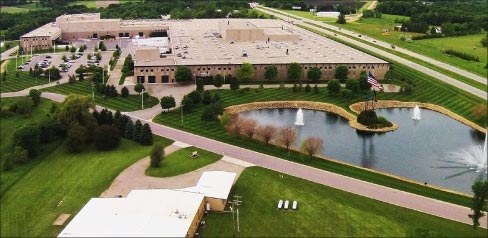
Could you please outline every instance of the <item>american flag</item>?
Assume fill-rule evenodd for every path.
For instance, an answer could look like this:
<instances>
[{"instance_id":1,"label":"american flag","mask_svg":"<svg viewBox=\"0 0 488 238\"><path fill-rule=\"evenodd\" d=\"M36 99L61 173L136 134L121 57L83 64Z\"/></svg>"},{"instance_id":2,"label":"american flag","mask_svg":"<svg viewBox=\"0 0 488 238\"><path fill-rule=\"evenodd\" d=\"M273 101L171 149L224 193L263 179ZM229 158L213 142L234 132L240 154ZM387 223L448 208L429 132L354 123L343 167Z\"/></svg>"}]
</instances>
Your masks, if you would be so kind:
<instances>
[{"instance_id":1,"label":"american flag","mask_svg":"<svg viewBox=\"0 0 488 238\"><path fill-rule=\"evenodd\" d=\"M369 70L368 75L368 83L376 87L381 90L383 90L383 88L378 82L371 72Z\"/></svg>"}]
</instances>

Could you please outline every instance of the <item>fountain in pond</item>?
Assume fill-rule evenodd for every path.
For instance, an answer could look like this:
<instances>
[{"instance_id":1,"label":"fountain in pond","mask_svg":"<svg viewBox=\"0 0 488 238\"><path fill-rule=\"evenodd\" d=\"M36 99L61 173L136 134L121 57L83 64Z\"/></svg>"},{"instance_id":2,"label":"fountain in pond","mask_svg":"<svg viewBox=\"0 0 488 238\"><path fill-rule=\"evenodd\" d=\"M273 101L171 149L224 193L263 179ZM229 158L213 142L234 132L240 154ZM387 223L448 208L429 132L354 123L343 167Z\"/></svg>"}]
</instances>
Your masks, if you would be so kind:
<instances>
[{"instance_id":1,"label":"fountain in pond","mask_svg":"<svg viewBox=\"0 0 488 238\"><path fill-rule=\"evenodd\" d=\"M418 105L416 105L413 112L413 116L412 119L415 120L421 120L420 109Z\"/></svg>"},{"instance_id":2,"label":"fountain in pond","mask_svg":"<svg viewBox=\"0 0 488 238\"><path fill-rule=\"evenodd\" d=\"M488 172L487 167L487 138L486 134L485 137L484 146L471 146L467 149L463 149L458 152L454 152L445 160L440 160L451 164L455 164L451 166L438 166L435 168L443 168L464 169L457 173L444 177L442 179L448 179L454 177L459 176L466 173L473 172L479 173L478 179L485 177Z\"/></svg>"},{"instance_id":3,"label":"fountain in pond","mask_svg":"<svg viewBox=\"0 0 488 238\"><path fill-rule=\"evenodd\" d=\"M304 125L304 121L302 109L300 107L298 111L297 111L295 123L296 126L302 126Z\"/></svg>"}]
</instances>

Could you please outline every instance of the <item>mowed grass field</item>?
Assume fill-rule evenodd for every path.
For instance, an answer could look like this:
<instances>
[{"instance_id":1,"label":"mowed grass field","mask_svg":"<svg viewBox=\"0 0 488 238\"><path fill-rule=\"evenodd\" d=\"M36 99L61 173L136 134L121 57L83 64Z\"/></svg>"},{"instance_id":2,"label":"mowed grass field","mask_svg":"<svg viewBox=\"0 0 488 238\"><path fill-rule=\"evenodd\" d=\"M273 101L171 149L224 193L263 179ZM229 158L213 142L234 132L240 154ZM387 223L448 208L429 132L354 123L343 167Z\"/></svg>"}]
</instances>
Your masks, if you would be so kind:
<instances>
[{"instance_id":1,"label":"mowed grass field","mask_svg":"<svg viewBox=\"0 0 488 238\"><path fill-rule=\"evenodd\" d=\"M42 7L39 3L32 2L34 3L22 4L24 5L10 6L2 6L0 9L1 12L4 13L9 13L13 14L18 13L22 13L30 11L41 10L45 10L49 8Z\"/></svg>"},{"instance_id":2,"label":"mowed grass field","mask_svg":"<svg viewBox=\"0 0 488 238\"><path fill-rule=\"evenodd\" d=\"M382 14L382 18L363 18L359 21L352 23L342 24L338 24L334 22L325 22L336 26L356 32L360 34L378 39L412 51L441 61L487 78L487 70L484 68L487 63L487 48L482 47L480 41L487 33L482 33L474 35L441 38L421 40L416 40L409 42L400 40L400 36L404 35L408 38L415 35L420 35L417 33L394 31L393 27L397 25L401 25L401 23L394 23L395 19L408 19L407 17L394 15ZM467 61L441 52L447 49L452 49L479 57L480 62ZM382 34L384 29L390 29L390 35L388 36Z\"/></svg>"},{"instance_id":3,"label":"mowed grass field","mask_svg":"<svg viewBox=\"0 0 488 238\"><path fill-rule=\"evenodd\" d=\"M486 237L486 229L479 229L473 234L472 226L429 215L349 193L291 176L285 175L281 178L280 173L259 167L251 167L245 169L237 181L233 195L241 196L242 204L239 208L239 217L240 233L237 232L237 226L233 227L233 221L232 212L211 214L205 217L206 228L198 230L203 237L233 237L233 229L236 237L419 237L419 231L430 231L433 236L428 237ZM277 210L277 204L279 200L290 200L290 205L295 199L298 203L298 210Z\"/></svg>"},{"instance_id":4,"label":"mowed grass field","mask_svg":"<svg viewBox=\"0 0 488 238\"><path fill-rule=\"evenodd\" d=\"M28 70L24 71L17 70L16 65L15 59L11 59L4 62L5 65L1 73L1 77L3 77L3 70L6 70L7 74L7 80L0 80L0 93L9 92L13 92L20 91L24 89L38 85L44 84L48 83L48 78L43 75L36 77L30 75ZM18 65L22 65L22 64L29 59L26 57L19 57L17 63ZM17 71L19 76L17 78Z\"/></svg>"},{"instance_id":5,"label":"mowed grass field","mask_svg":"<svg viewBox=\"0 0 488 238\"><path fill-rule=\"evenodd\" d=\"M327 23L334 22L338 19L337 18L329 17L322 17L314 15L311 12L307 11L289 10L283 10L279 9L282 11L287 12L285 13L296 15L301 17L310 19L318 21L327 22Z\"/></svg>"},{"instance_id":6,"label":"mowed grass field","mask_svg":"<svg viewBox=\"0 0 488 238\"><path fill-rule=\"evenodd\" d=\"M178 175L190 172L220 160L223 156L218 154L195 147L189 147L180 149L166 156L163 160L160 168L156 168L150 167L146 170L146 174L150 176L159 177L169 177ZM196 151L199 156L196 158L191 158L192 152Z\"/></svg>"},{"instance_id":7,"label":"mowed grass field","mask_svg":"<svg viewBox=\"0 0 488 238\"><path fill-rule=\"evenodd\" d=\"M142 100L140 95L130 95L126 98L120 97L120 91L118 96L114 98L109 98L103 99L103 95L95 93L95 103L101 106L106 107L110 109L117 110L124 112L130 111L141 110L142 108ZM67 83L47 88L42 89L42 91L57 93L65 95L72 94L78 94L92 97L92 84L87 80L83 81L77 81L71 84ZM156 98L151 96L144 98L144 109L152 107L158 104L159 100Z\"/></svg>"},{"instance_id":8,"label":"mowed grass field","mask_svg":"<svg viewBox=\"0 0 488 238\"><path fill-rule=\"evenodd\" d=\"M56 237L63 227L53 226L52 223L60 213L66 213L75 215L85 204L90 198L99 196L111 183L116 176L124 169L140 159L148 155L152 146L143 146L123 138L120 145L115 151L97 151L93 145L78 154L69 153L63 143L59 140L50 144L41 146L41 152L36 158L22 165L14 165L14 169L10 171L4 171L0 172L1 184L1 221L0 237ZM27 123L41 120L45 118L51 106L51 101L42 99L41 103L33 112L31 117L15 116L7 118L1 118L1 157L3 162L4 154L10 146L15 129ZM154 142L168 146L172 141L155 135ZM16 98L2 98L3 103L12 103Z\"/></svg>"},{"instance_id":9,"label":"mowed grass field","mask_svg":"<svg viewBox=\"0 0 488 238\"><path fill-rule=\"evenodd\" d=\"M21 115L15 114L10 117L4 117L0 118L0 134L1 138L0 143L0 155L2 155L0 161L1 164L0 169L2 168L5 157L3 155L11 151L11 145L14 131L19 127L31 123L35 123L44 119L46 119L51 107L52 103L56 103L46 99L41 99L41 103L35 108L33 110L30 117ZM1 171L0 182L0 191L2 195L11 185L15 183L17 179L30 170L34 166L43 159L36 159L22 166L16 166L14 170L7 172ZM53 149L60 145L59 141L46 146L41 146L39 158L43 158L49 154ZM19 98L1 98L1 104L7 106L15 102Z\"/></svg>"}]
</instances>

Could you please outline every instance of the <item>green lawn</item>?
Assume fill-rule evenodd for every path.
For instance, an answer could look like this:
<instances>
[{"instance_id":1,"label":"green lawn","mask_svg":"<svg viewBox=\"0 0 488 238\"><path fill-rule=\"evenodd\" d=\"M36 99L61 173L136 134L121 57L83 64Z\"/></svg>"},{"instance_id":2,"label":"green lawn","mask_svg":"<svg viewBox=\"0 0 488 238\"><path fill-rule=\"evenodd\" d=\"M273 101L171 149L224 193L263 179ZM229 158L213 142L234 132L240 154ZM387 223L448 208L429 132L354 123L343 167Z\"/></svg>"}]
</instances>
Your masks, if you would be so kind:
<instances>
[{"instance_id":1,"label":"green lawn","mask_svg":"<svg viewBox=\"0 0 488 238\"><path fill-rule=\"evenodd\" d=\"M487 91L486 85L472 79L445 69L413 57L399 52L389 48L378 47L385 51L391 53L421 65L439 72L481 90ZM386 61L393 62L391 59L383 57L373 52L344 41L334 36L324 33L303 25L298 24L296 25L300 27L329 38L336 41L372 55L377 57L382 58ZM358 41L376 47L373 43L367 41L360 38L354 38ZM328 29L313 23L309 22L305 22L305 23L321 28ZM346 35L339 31L329 30L338 34Z\"/></svg>"},{"instance_id":2,"label":"green lawn","mask_svg":"<svg viewBox=\"0 0 488 238\"><path fill-rule=\"evenodd\" d=\"M50 225L60 213L66 213L75 215L85 204L90 198L99 196L111 183L116 176L126 168L138 160L148 155L152 146L143 146L123 138L118 150L103 152L90 148L79 154L70 154L64 146L58 147L24 175L3 194L1 202L2 207L1 220L2 218L1 237L16 237L20 236L39 237L56 236L63 228ZM155 142L160 142L168 145L168 140L155 137ZM9 173L3 171L2 176Z\"/></svg>"},{"instance_id":3,"label":"green lawn","mask_svg":"<svg viewBox=\"0 0 488 238\"><path fill-rule=\"evenodd\" d=\"M41 103L33 110L30 117L16 114L10 117L0 118L0 137L2 138L0 141L0 156L10 151L14 131L20 126L42 120L46 118L53 102L46 99L41 99ZM2 195L11 185L15 183L17 179L21 177L33 167L37 165L40 159L38 159L22 166L16 166L14 170L7 172L1 172L0 183L0 191ZM42 158L49 154L53 149L59 146L59 141L43 147L42 145L40 155L37 157ZM15 102L18 98L2 98L1 101L2 105L9 105ZM2 156L0 162L2 162L2 167L4 157Z\"/></svg>"},{"instance_id":4,"label":"green lawn","mask_svg":"<svg viewBox=\"0 0 488 238\"><path fill-rule=\"evenodd\" d=\"M215 153L198 148L194 147L188 147L176 151L166 156L163 161L160 168L154 168L150 167L146 170L146 174L150 176L159 177L169 177L178 175L190 172L215 162L221 159L223 155L215 154ZM193 151L197 151L199 157L193 159L190 157Z\"/></svg>"},{"instance_id":5,"label":"green lawn","mask_svg":"<svg viewBox=\"0 0 488 238\"><path fill-rule=\"evenodd\" d=\"M471 226L385 203L346 192L287 175L280 179L280 173L259 167L250 167L243 171L236 183L234 194L242 196L242 204L239 208L239 217L240 233L235 232L236 237L420 237L414 231L423 229L432 232L437 237L441 236L458 237L473 237L473 230ZM206 228L200 230L202 237L233 237L233 222L232 213L217 213L204 217ZM279 210L275 207L280 200L298 201L298 210ZM486 229L478 229L474 237L486 237Z\"/></svg>"},{"instance_id":6,"label":"green lawn","mask_svg":"<svg viewBox=\"0 0 488 238\"><path fill-rule=\"evenodd\" d=\"M280 10L289 14L291 14L296 15L301 17L318 21L327 22L334 22L338 19L337 18L329 17L322 17L311 14L313 13L308 11L289 10Z\"/></svg>"},{"instance_id":7,"label":"green lawn","mask_svg":"<svg viewBox=\"0 0 488 238\"><path fill-rule=\"evenodd\" d=\"M20 71L16 69L16 60L11 58L6 64L7 78L5 81L0 79L0 92L2 93L7 92L11 92L20 91L27 88L43 84L48 83L48 79L43 75L39 77L35 77L30 75L28 69L25 71ZM19 66L31 57L19 57L17 63ZM18 72L19 76L18 78L16 74ZM2 76L3 78L3 71Z\"/></svg>"},{"instance_id":8,"label":"green lawn","mask_svg":"<svg viewBox=\"0 0 488 238\"><path fill-rule=\"evenodd\" d=\"M393 26L402 25L398 23L393 23L396 18L406 18L401 16L382 14L382 18L364 18L359 21L341 25L334 22L326 22L355 32L360 34L378 39L412 51L438 60L450 64L481 76L487 77L487 70L484 68L487 63L487 59L486 48L482 48L480 41L487 33L482 33L474 35L463 36L421 40L416 40L409 42L400 40L401 35L410 37L419 33L402 32L393 30ZM441 52L446 49L452 49L480 57L480 62L467 61ZM382 34L383 29L390 29L390 35L386 36Z\"/></svg>"},{"instance_id":9,"label":"green lawn","mask_svg":"<svg viewBox=\"0 0 488 238\"><path fill-rule=\"evenodd\" d=\"M0 53L3 53L5 51L18 45L20 43L17 41L6 41L8 45L9 43L10 45L10 47L8 48L5 47L5 45L2 45L0 48Z\"/></svg>"},{"instance_id":10,"label":"green lawn","mask_svg":"<svg viewBox=\"0 0 488 238\"><path fill-rule=\"evenodd\" d=\"M95 93L95 103L104 107L111 108L109 109L124 111L122 112L141 110L141 96L137 95L131 95L127 98L124 98L119 95L118 97L112 98L103 99L103 95ZM72 94L78 94L83 95L92 96L92 84L87 80L82 81L77 81L72 84L67 83L43 89L42 91L57 93L65 95ZM156 98L151 96L144 99L144 109L152 107L158 104L159 100Z\"/></svg>"},{"instance_id":11,"label":"green lawn","mask_svg":"<svg viewBox=\"0 0 488 238\"><path fill-rule=\"evenodd\" d=\"M9 13L13 14L18 13L22 13L30 11L41 10L46 10L50 8L43 7L38 3L32 2L34 3L31 3L20 5L13 7L7 6L9 7L2 6L0 10L3 13Z\"/></svg>"},{"instance_id":12,"label":"green lawn","mask_svg":"<svg viewBox=\"0 0 488 238\"><path fill-rule=\"evenodd\" d=\"M74 2L69 2L68 6L75 5L83 5L87 7L88 8L97 8L96 5L96 1L72 1Z\"/></svg>"}]
</instances>

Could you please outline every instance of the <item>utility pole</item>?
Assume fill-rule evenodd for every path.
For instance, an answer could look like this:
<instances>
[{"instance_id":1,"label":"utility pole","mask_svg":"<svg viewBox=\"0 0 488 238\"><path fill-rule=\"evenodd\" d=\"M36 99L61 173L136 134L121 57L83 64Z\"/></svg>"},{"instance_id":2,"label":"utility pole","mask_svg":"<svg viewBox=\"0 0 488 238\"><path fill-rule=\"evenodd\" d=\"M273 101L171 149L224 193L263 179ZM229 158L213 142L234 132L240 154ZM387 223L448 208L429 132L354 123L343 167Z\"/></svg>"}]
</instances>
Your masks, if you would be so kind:
<instances>
[{"instance_id":1,"label":"utility pole","mask_svg":"<svg viewBox=\"0 0 488 238\"><path fill-rule=\"evenodd\" d=\"M238 200L242 198L242 196L234 195L234 200L232 202L228 202L230 203L236 206L237 206L236 211L237 228L237 232L240 232L239 215L239 211L238 206L240 206L242 202L241 200ZM235 211L231 208L231 209L233 212ZM234 219L234 216L233 217Z\"/></svg>"},{"instance_id":2,"label":"utility pole","mask_svg":"<svg viewBox=\"0 0 488 238\"><path fill-rule=\"evenodd\" d=\"M141 110L144 109L144 105L143 101L144 95L144 89L142 89L141 98Z\"/></svg>"},{"instance_id":3,"label":"utility pole","mask_svg":"<svg viewBox=\"0 0 488 238\"><path fill-rule=\"evenodd\" d=\"M102 73L102 80L103 84L101 85L105 85L104 80L104 74L105 66L101 67L103 68Z\"/></svg>"}]
</instances>

